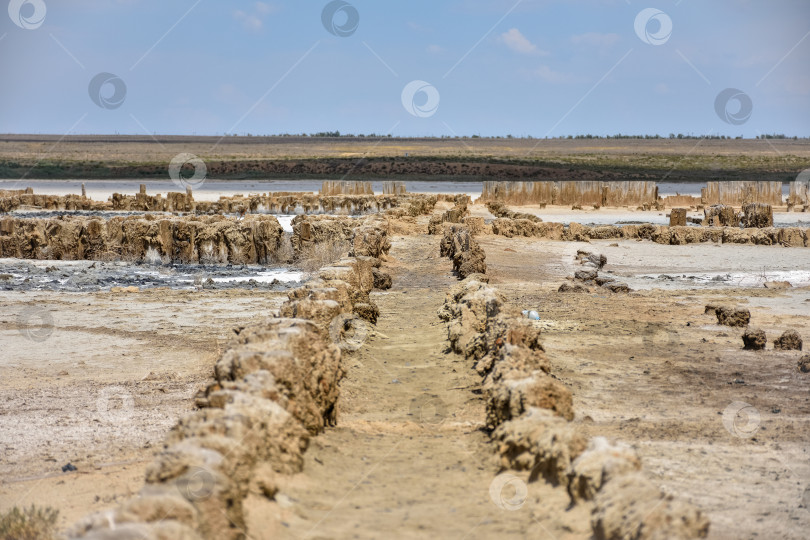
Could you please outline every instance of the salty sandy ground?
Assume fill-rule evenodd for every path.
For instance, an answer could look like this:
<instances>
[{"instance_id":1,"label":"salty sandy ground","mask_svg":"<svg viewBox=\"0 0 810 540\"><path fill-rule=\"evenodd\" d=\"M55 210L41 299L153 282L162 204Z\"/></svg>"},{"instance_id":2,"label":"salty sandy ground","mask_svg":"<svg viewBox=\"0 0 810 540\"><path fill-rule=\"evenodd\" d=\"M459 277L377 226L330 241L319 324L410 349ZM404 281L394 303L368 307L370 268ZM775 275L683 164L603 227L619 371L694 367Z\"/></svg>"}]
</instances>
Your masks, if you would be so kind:
<instances>
[{"instance_id":1,"label":"salty sandy ground","mask_svg":"<svg viewBox=\"0 0 810 540\"><path fill-rule=\"evenodd\" d=\"M0 310L0 381L0 508L37 504L54 506L61 511L60 525L67 526L88 513L137 493L143 483L143 471L166 434L179 417L192 409L194 392L208 380L222 343L233 328L261 321L287 297L280 293L239 290L213 291L174 291L163 288L134 293L3 292ZM71 462L78 472L63 473L61 467ZM19 317L33 309L35 317Z\"/></svg>"},{"instance_id":2,"label":"salty sandy ground","mask_svg":"<svg viewBox=\"0 0 810 540\"><path fill-rule=\"evenodd\" d=\"M704 314L704 304L720 302L750 308L753 325L763 328L771 341L787 328L796 328L810 346L810 288L766 289L758 280L764 272L810 269L810 249L709 244L674 246L632 241L578 243L482 236L491 281L514 305L540 312L545 345L555 373L573 392L577 423L591 435L602 435L631 443L642 456L645 470L663 489L699 505L711 518L710 538L805 538L810 522L810 375L797 372L798 352L742 351L741 330L717 326L714 318ZM253 496L247 503L251 538L322 538L421 537L514 538L528 537L588 538L590 517L584 506L569 508L567 494L540 481L529 483L529 501L518 511L504 511L491 501L488 487L498 471L483 427L484 405L480 379L461 358L445 352L446 334L435 313L453 282L450 263L438 254L438 236L395 236L387 269L393 276L394 288L372 296L382 312L376 331L358 352L345 358L348 374L341 388L339 425L313 440L303 473L287 479L274 503ZM0 334L3 346L0 368L0 509L34 502L60 508L64 527L89 512L111 506L140 489L146 464L174 421L192 407L192 394L208 377L221 342L232 327L260 321L283 301L282 293L262 291L169 291L161 289L129 294L0 291ZM556 288L579 267L573 258L579 248L606 254L606 271L632 285L634 293L562 294ZM18 315L32 305L49 312L54 329L20 327ZM687 279L686 274L724 275L733 273L753 277L748 281ZM736 401L749 405L735 423L723 422ZM60 466L70 462L79 470L63 473Z\"/></svg>"},{"instance_id":3,"label":"salty sandy ground","mask_svg":"<svg viewBox=\"0 0 810 540\"><path fill-rule=\"evenodd\" d=\"M810 291L809 287L774 290L754 285L742 289L724 282L715 287L695 287L687 281L665 288L652 288L627 295L604 293L564 295L555 290L577 267L573 258L578 248L605 254L609 260L605 270L621 278L658 272L665 273L736 271L756 276L763 268L810 268L810 250L766 247L755 252L743 246L701 244L682 249L639 242L566 243L482 238L492 282L515 303L538 311L546 329L544 342L556 374L572 389L577 419L593 435L604 435L631 442L641 454L646 469L665 491L682 495L708 512L712 523L710 538L803 538L810 525L810 378L795 368L801 353L773 351L770 342L791 327L807 339L810 334ZM741 330L718 326L715 317L703 314L707 302L743 306L751 310L752 324L765 330L769 339L768 351L742 351ZM723 413L735 402L750 404L729 431L725 426Z\"/></svg>"}]
</instances>

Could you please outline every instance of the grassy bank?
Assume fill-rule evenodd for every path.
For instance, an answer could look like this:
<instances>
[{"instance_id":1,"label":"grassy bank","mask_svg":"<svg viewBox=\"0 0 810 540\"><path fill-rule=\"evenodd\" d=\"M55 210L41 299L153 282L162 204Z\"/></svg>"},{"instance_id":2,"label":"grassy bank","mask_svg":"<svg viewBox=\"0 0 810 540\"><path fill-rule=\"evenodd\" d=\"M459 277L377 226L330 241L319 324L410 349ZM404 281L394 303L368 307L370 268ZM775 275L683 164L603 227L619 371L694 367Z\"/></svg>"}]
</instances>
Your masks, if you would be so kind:
<instances>
[{"instance_id":1,"label":"grassy bank","mask_svg":"<svg viewBox=\"0 0 810 540\"><path fill-rule=\"evenodd\" d=\"M268 178L342 178L353 179L386 178L430 180L639 179L672 181L741 180L793 180L800 171L810 167L810 140L573 140L481 139L407 139L264 137L187 137L75 136L62 139L52 136L0 135L0 178L94 179L111 178L166 178L168 163L179 153L194 154L205 161L210 178L231 179Z\"/></svg>"}]
</instances>

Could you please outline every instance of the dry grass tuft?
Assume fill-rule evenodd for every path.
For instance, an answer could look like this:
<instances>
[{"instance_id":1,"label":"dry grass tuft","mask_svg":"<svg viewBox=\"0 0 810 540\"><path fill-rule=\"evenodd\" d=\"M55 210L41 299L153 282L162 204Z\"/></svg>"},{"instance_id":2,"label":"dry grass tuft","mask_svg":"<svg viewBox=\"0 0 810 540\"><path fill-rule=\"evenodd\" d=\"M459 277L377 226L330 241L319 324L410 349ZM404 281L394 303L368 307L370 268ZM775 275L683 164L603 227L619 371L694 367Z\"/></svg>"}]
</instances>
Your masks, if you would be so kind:
<instances>
[{"instance_id":1,"label":"dry grass tuft","mask_svg":"<svg viewBox=\"0 0 810 540\"><path fill-rule=\"evenodd\" d=\"M291 240L292 234L290 233L284 233L280 239L276 251L270 255L272 262L282 264L288 264L292 262L295 256L295 255Z\"/></svg>"},{"instance_id":2,"label":"dry grass tuft","mask_svg":"<svg viewBox=\"0 0 810 540\"><path fill-rule=\"evenodd\" d=\"M350 247L349 243L345 241L339 241L337 242L324 242L314 244L299 253L297 262L297 266L303 270L309 272L313 272L323 267L331 264L348 254Z\"/></svg>"},{"instance_id":3,"label":"dry grass tuft","mask_svg":"<svg viewBox=\"0 0 810 540\"><path fill-rule=\"evenodd\" d=\"M59 511L49 507L37 507L33 505L29 508L21 509L16 506L6 512L0 514L0 540L53 540L56 536L56 523Z\"/></svg>"}]
</instances>

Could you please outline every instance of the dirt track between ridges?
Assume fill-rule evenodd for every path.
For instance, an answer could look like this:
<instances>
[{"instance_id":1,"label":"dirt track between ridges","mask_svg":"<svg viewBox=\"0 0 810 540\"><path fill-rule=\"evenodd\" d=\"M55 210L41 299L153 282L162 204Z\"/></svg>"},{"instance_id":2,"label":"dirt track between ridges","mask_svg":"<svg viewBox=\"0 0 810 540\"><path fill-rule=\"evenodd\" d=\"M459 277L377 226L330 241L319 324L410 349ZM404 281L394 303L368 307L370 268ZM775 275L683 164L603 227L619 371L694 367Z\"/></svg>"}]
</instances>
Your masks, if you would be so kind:
<instances>
[{"instance_id":1,"label":"dirt track between ridges","mask_svg":"<svg viewBox=\"0 0 810 540\"><path fill-rule=\"evenodd\" d=\"M382 312L375 333L362 349L348 358L348 375L342 385L339 426L316 438L306 455L305 471L281 488L280 503L255 503L254 515L272 508L283 525L278 534L284 538L414 538L418 537L517 538L540 536L544 528L561 539L571 530L589 531L588 521L581 511L566 512L567 500L564 490L544 486L529 493L533 499L544 495L545 512L555 512L555 519L540 522L534 514L540 510L530 503L516 512L496 507L490 496L490 485L498 471L487 436L483 431L485 406L481 391L481 379L460 356L446 352L446 328L436 315L447 291L455 282L449 261L438 257L438 237L397 238L390 255L396 260L386 265L395 283L390 291L373 295Z\"/></svg>"}]
</instances>

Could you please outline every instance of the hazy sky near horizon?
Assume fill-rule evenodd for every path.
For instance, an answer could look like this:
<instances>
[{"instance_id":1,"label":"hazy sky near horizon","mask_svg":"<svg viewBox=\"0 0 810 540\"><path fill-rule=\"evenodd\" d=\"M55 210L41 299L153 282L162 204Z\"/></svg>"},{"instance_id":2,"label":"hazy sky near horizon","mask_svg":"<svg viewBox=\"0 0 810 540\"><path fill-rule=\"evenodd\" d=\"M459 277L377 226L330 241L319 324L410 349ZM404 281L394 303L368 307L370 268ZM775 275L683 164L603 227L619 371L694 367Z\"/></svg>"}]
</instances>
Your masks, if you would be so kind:
<instances>
[{"instance_id":1,"label":"hazy sky near horizon","mask_svg":"<svg viewBox=\"0 0 810 540\"><path fill-rule=\"evenodd\" d=\"M278 0L254 1L172 0L10 0L8 12L0 11L0 133L242 134L309 133L331 131L409 136L502 135L549 137L572 134L707 134L754 137L764 133L810 136L810 2L806 0L522 0L370 1Z\"/></svg>"}]
</instances>

